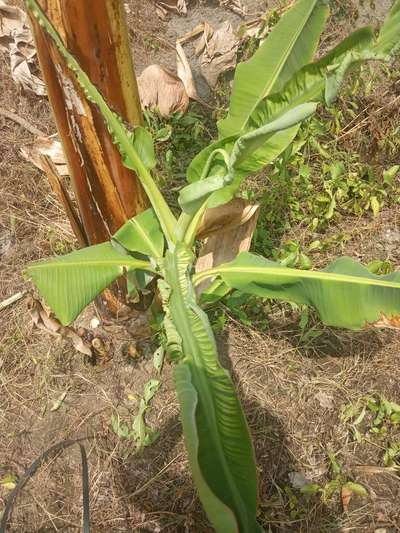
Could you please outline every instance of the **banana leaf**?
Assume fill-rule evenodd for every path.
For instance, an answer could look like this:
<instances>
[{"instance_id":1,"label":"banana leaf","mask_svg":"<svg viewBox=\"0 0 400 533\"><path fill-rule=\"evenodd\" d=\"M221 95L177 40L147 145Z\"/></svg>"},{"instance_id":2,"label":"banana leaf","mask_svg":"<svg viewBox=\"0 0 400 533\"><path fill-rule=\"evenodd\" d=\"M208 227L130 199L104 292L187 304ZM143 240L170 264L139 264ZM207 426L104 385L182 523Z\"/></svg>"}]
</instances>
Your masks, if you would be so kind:
<instances>
[{"instance_id":1,"label":"banana leaf","mask_svg":"<svg viewBox=\"0 0 400 533\"><path fill-rule=\"evenodd\" d=\"M79 250L58 258L35 263L27 268L27 273L35 284L48 305L63 325L69 325L79 314L97 295L125 273L139 270L152 271L152 267L148 262L134 258L126 254L121 254L115 250L111 243L108 242Z\"/></svg>"},{"instance_id":2,"label":"banana leaf","mask_svg":"<svg viewBox=\"0 0 400 533\"><path fill-rule=\"evenodd\" d=\"M225 119L219 122L218 126L220 138L227 137L238 133L245 127L252 112L261 100L270 94L280 91L288 80L301 68L312 60L328 15L329 9L326 3L320 0L300 0L279 21L266 40L253 56L247 61L238 65L236 70L229 113Z\"/></svg>"},{"instance_id":3,"label":"banana leaf","mask_svg":"<svg viewBox=\"0 0 400 533\"><path fill-rule=\"evenodd\" d=\"M367 268L348 257L339 258L322 271L310 271L291 269L253 254L244 252L231 262L195 276L196 283L211 275L218 275L228 287L259 296L309 305L315 308L326 325L356 330L360 330L373 325L378 326L382 325L400 327L400 272L382 276L371 274Z\"/></svg>"},{"instance_id":4,"label":"banana leaf","mask_svg":"<svg viewBox=\"0 0 400 533\"><path fill-rule=\"evenodd\" d=\"M114 235L112 239L130 252L137 252L156 259L162 257L165 243L161 227L153 209L149 209L128 220Z\"/></svg>"},{"instance_id":5,"label":"banana leaf","mask_svg":"<svg viewBox=\"0 0 400 533\"><path fill-rule=\"evenodd\" d=\"M386 54L398 49L400 46L400 0L396 0L388 16L387 16L379 34L375 48L378 53Z\"/></svg>"},{"instance_id":6,"label":"banana leaf","mask_svg":"<svg viewBox=\"0 0 400 533\"><path fill-rule=\"evenodd\" d=\"M173 349L175 358L177 352L182 351L181 362L175 367L175 383L181 408L184 436L193 475L200 498L207 514L216 531L228 533L261 533L261 529L256 520L257 480L254 453L246 421L232 381L228 373L219 363L215 341L206 315L196 304L193 289L188 281L188 270L191 259L189 253L179 245L175 253L167 252L165 264L167 285L161 282L160 288L167 315L166 329L168 337L167 350Z\"/></svg>"}]
</instances>

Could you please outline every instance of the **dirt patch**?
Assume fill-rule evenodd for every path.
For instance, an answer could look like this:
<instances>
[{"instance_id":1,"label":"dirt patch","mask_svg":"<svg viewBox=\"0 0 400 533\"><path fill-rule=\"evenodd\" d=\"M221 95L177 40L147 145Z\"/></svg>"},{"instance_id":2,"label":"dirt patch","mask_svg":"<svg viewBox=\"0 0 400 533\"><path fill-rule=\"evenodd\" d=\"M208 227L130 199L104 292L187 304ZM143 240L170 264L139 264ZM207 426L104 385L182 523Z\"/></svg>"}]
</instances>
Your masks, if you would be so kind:
<instances>
[{"instance_id":1,"label":"dirt patch","mask_svg":"<svg viewBox=\"0 0 400 533\"><path fill-rule=\"evenodd\" d=\"M358 7L359 15L359 23L362 25L376 25L380 23L384 18L389 9L391 8L392 4L391 0L381 0L378 2L360 2Z\"/></svg>"}]
</instances>

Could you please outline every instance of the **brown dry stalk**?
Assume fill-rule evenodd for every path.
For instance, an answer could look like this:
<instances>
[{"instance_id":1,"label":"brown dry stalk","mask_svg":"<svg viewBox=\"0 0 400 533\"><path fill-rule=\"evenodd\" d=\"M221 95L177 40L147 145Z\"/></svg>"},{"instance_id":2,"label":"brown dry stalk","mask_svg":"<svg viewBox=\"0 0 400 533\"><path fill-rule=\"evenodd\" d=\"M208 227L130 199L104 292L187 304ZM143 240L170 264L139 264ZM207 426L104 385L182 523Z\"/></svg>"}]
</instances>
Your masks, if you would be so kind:
<instances>
[{"instance_id":1,"label":"brown dry stalk","mask_svg":"<svg viewBox=\"0 0 400 533\"><path fill-rule=\"evenodd\" d=\"M36 136L46 137L46 134L44 133L34 125L30 124L27 120L13 112L7 110L0 106L0 115L1 115L13 121L21 126L29 132Z\"/></svg>"},{"instance_id":2,"label":"brown dry stalk","mask_svg":"<svg viewBox=\"0 0 400 533\"><path fill-rule=\"evenodd\" d=\"M83 90L77 83L74 75L50 38L33 18L32 23L39 59L60 138L65 152L87 242L94 244L105 241L129 218L147 208L147 199L134 172L123 166L120 155L96 106L87 101ZM113 109L132 125L141 124L142 118L135 75L133 69L122 3L118 0L99 0L94 10L92 0L41 0L41 5L68 48Z\"/></svg>"}]
</instances>

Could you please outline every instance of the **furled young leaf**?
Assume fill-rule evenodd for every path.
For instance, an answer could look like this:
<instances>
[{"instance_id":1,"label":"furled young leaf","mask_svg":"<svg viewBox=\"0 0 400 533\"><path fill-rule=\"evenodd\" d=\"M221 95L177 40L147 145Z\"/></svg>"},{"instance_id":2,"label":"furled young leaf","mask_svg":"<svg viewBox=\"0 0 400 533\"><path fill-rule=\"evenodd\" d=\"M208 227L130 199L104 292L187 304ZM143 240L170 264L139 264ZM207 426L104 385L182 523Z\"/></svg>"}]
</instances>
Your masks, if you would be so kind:
<instances>
[{"instance_id":1,"label":"furled young leaf","mask_svg":"<svg viewBox=\"0 0 400 533\"><path fill-rule=\"evenodd\" d=\"M223 188L224 186L229 185L229 177L227 174L224 176L210 176L200 181L192 183L181 189L178 201L180 206L185 213L192 214L196 212L207 198L213 193Z\"/></svg>"},{"instance_id":2,"label":"furled young leaf","mask_svg":"<svg viewBox=\"0 0 400 533\"><path fill-rule=\"evenodd\" d=\"M239 137L233 148L230 159L230 166L234 169L242 169L245 162L247 163L251 156L270 139L273 134L283 130L287 130L300 123L315 113L318 104L314 102L308 102L300 105L284 113L279 117L272 121L246 134ZM257 160L256 165L259 165Z\"/></svg>"},{"instance_id":3,"label":"furled young leaf","mask_svg":"<svg viewBox=\"0 0 400 533\"><path fill-rule=\"evenodd\" d=\"M187 179L190 184L210 176L224 176L227 168L226 164L222 155L218 150L225 150L228 154L231 151L238 137L237 135L216 141L203 149L192 161L187 170ZM212 159L212 163L204 177L204 170L211 157L215 153Z\"/></svg>"},{"instance_id":4,"label":"furled young leaf","mask_svg":"<svg viewBox=\"0 0 400 533\"><path fill-rule=\"evenodd\" d=\"M193 475L200 497L210 521L218 532L235 533L262 533L256 521L257 481L253 450L246 422L231 379L225 369L220 366L214 338L207 317L195 303L193 289L188 283L187 273L192 256L179 246L175 253L167 252L165 268L167 281L170 288L170 294L167 302L172 326L176 329L175 337L180 338L184 361L178 364L175 371L175 379L182 416L183 429Z\"/></svg>"},{"instance_id":5,"label":"furled young leaf","mask_svg":"<svg viewBox=\"0 0 400 533\"><path fill-rule=\"evenodd\" d=\"M300 0L280 20L266 40L249 61L237 65L229 113L218 125L221 138L236 134L244 128L253 110L263 98L274 92L279 92L292 75L310 61L314 54L329 11L326 3L321 0Z\"/></svg>"},{"instance_id":6,"label":"furled young leaf","mask_svg":"<svg viewBox=\"0 0 400 533\"><path fill-rule=\"evenodd\" d=\"M138 252L157 259L163 255L164 247L164 237L159 222L153 209L148 209L129 220L114 234L113 239L127 250L131 252Z\"/></svg>"},{"instance_id":7,"label":"furled young leaf","mask_svg":"<svg viewBox=\"0 0 400 533\"><path fill-rule=\"evenodd\" d=\"M210 270L209 274L219 275L228 286L258 296L311 305L318 311L323 322L328 325L357 330L363 329L369 325L378 326L400 327L400 272L382 276L373 275L365 267L349 258L345 257L335 261L322 271L308 271L291 269L249 253L242 253L232 262ZM200 282L207 274L202 272L196 276L196 283Z\"/></svg>"},{"instance_id":8,"label":"furled young leaf","mask_svg":"<svg viewBox=\"0 0 400 533\"><path fill-rule=\"evenodd\" d=\"M260 169L271 160L260 160L252 157L257 154L257 150L268 142L275 133L282 132L287 135L291 128L315 113L317 103L307 103L292 109L275 120L238 138L232 148L229 159L224 175L219 175L208 177L202 180L193 182L182 189L179 196L179 204L184 212L190 214L194 213L207 198L214 195L209 207L215 207L230 200L238 189L242 177L252 171ZM230 188L217 195L213 194L230 185ZM222 170L223 161L219 157L219 164Z\"/></svg>"},{"instance_id":9,"label":"furled young leaf","mask_svg":"<svg viewBox=\"0 0 400 533\"><path fill-rule=\"evenodd\" d=\"M74 320L83 309L102 291L123 274L137 269L152 270L149 263L118 253L110 243L104 243L76 251L58 258L36 263L28 267L27 272L37 287L46 302L63 325L67 325Z\"/></svg>"}]
</instances>

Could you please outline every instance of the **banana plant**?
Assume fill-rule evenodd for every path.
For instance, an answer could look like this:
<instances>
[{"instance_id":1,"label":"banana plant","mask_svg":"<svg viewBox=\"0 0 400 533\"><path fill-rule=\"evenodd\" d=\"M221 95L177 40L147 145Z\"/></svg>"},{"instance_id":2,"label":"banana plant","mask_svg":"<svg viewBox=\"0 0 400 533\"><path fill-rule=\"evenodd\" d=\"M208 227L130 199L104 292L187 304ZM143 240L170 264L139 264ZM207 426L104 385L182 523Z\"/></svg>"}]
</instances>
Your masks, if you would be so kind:
<instances>
[{"instance_id":1,"label":"banana plant","mask_svg":"<svg viewBox=\"0 0 400 533\"><path fill-rule=\"evenodd\" d=\"M207 292L220 283L228 290L235 289L246 293L313 306L325 324L355 330L371 327L398 326L400 322L400 272L378 277L350 258L340 258L321 271L301 271L283 266L248 252L241 253L233 261L195 274L197 230L207 209L224 204L234 198L244 178L271 163L283 153L293 141L302 123L322 105L329 105L334 101L345 75L351 68L369 60L389 61L391 52L399 45L400 17L400 0L396 1L378 36L368 27L357 30L322 58L312 61L329 12L328 4L322 0L300 0L283 16L251 59L237 66L229 112L218 125L219 138L195 157L187 171L188 184L180 192L178 200L183 213L176 219L151 175L155 164L153 141L147 130L141 127L129 129L111 109L65 46L35 0L26 0L27 7L52 38L90 101L96 104L110 131L126 166L136 171L147 194L152 207L129 221L108 242L73 252L66 256L30 265L27 272L48 304L62 324L68 324L107 286L120 277L125 277L132 287L143 287L151 279L157 279L163 308L163 320L168 358L173 367L185 443L195 485L208 518L216 531L224 533L254 533L263 531L257 520L257 481L255 457L248 426L230 374L220 363L212 330L197 287L205 280L213 281Z\"/></svg>"}]
</instances>

